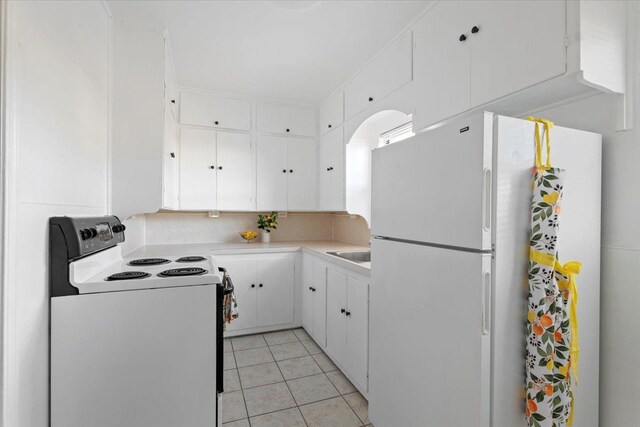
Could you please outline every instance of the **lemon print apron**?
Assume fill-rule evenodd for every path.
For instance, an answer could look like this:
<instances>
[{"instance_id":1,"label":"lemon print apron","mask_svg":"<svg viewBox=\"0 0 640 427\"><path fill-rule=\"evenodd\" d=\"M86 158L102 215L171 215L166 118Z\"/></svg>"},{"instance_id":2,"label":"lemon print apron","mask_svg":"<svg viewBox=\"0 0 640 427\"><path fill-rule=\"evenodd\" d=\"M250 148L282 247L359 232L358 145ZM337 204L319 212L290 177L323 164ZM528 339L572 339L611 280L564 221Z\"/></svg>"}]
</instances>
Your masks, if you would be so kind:
<instances>
[{"instance_id":1,"label":"lemon print apron","mask_svg":"<svg viewBox=\"0 0 640 427\"><path fill-rule=\"evenodd\" d=\"M530 258L528 274L529 289L528 298L526 355L526 406L525 410L527 425L538 427L559 427L572 425L574 402L572 386L577 378L578 343L576 309L577 293L574 275L579 272L580 265L577 261L561 265L557 260L557 250L565 170L551 167L550 128L554 125L550 121L531 117L527 119L535 122L536 165L534 175L531 220ZM543 140L546 147L546 163L542 163L542 152ZM542 138L539 132L542 127Z\"/></svg>"}]
</instances>

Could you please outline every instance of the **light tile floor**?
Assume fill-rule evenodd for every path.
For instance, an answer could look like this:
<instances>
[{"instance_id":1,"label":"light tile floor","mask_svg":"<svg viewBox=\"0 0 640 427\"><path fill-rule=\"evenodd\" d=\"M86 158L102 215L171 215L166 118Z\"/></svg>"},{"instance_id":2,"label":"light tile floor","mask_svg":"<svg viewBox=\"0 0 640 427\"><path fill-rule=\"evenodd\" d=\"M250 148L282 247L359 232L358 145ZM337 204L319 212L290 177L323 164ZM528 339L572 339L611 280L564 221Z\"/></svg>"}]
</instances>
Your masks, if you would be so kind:
<instances>
[{"instance_id":1,"label":"light tile floor","mask_svg":"<svg viewBox=\"0 0 640 427\"><path fill-rule=\"evenodd\" d=\"M372 426L369 422L367 401L322 351L302 328L291 330L224 339L224 390L222 401L223 427L349 427Z\"/></svg>"}]
</instances>

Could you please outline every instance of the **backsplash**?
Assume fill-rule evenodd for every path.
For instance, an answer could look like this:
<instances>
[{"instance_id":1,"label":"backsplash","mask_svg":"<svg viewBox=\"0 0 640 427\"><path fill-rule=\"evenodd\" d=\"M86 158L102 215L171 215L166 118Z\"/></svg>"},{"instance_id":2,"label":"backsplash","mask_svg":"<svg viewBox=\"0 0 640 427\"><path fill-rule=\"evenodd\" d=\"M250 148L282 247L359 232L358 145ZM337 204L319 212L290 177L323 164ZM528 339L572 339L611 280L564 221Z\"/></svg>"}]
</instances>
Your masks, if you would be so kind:
<instances>
[{"instance_id":1,"label":"backsplash","mask_svg":"<svg viewBox=\"0 0 640 427\"><path fill-rule=\"evenodd\" d=\"M207 213L162 213L145 215L146 223L145 231L147 244L196 243L206 243L239 242L243 241L239 234L241 231L252 230L257 230L257 213L221 213L219 217L210 218ZM285 217L279 217L278 222L278 229L271 232L271 241L314 240L331 240L333 236L333 215L322 213L290 213Z\"/></svg>"},{"instance_id":2,"label":"backsplash","mask_svg":"<svg viewBox=\"0 0 640 427\"><path fill-rule=\"evenodd\" d=\"M370 241L371 231L364 218L358 215L354 216L346 214L334 214L333 233L334 240L337 240L358 245L365 246L369 245Z\"/></svg>"},{"instance_id":3,"label":"backsplash","mask_svg":"<svg viewBox=\"0 0 640 427\"><path fill-rule=\"evenodd\" d=\"M128 227L130 222L135 223L135 234L138 238L131 242L131 251L143 240L147 245L164 244L243 242L239 234L242 230L257 230L257 213L221 213L219 217L209 217L207 213L183 212L161 212L144 215L144 227L140 226L141 217L137 217L133 220L127 220ZM322 240L337 240L365 246L369 243L370 231L364 219L344 214L318 213L288 213L287 217L279 217L277 230L271 232L271 241Z\"/></svg>"}]
</instances>

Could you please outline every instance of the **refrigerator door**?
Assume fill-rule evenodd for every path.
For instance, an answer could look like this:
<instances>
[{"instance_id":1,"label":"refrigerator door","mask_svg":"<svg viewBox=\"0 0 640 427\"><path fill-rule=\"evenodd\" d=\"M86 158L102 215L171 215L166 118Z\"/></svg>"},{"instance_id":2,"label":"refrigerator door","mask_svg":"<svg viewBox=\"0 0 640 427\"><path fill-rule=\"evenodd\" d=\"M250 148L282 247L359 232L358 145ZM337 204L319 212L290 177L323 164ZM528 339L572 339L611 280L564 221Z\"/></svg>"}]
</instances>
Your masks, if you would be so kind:
<instances>
[{"instance_id":1,"label":"refrigerator door","mask_svg":"<svg viewBox=\"0 0 640 427\"><path fill-rule=\"evenodd\" d=\"M455 123L417 135L407 140L374 150L372 156L372 235L451 246L486 250L491 248L491 229L492 145L493 113L479 113Z\"/></svg>"},{"instance_id":2,"label":"refrigerator door","mask_svg":"<svg viewBox=\"0 0 640 427\"><path fill-rule=\"evenodd\" d=\"M490 402L491 258L489 254L452 250L378 239L372 241L372 283L370 289L370 365L369 418L374 425L383 427L466 426L488 427Z\"/></svg>"}]
</instances>

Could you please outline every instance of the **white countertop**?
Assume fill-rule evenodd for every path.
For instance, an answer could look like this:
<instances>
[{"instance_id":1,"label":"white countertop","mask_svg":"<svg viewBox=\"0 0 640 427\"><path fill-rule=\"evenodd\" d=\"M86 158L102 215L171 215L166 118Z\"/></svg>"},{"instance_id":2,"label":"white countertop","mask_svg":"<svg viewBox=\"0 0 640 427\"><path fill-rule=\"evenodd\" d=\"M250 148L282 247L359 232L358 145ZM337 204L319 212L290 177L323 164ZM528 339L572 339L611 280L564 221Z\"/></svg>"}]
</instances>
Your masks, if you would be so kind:
<instances>
[{"instance_id":1,"label":"white countertop","mask_svg":"<svg viewBox=\"0 0 640 427\"><path fill-rule=\"evenodd\" d=\"M371 263L356 263L328 254L329 251L361 251L370 250L369 246L360 246L338 241L290 241L266 243L255 242L249 243L242 242L236 243L212 243L188 244L146 245L126 255L129 258L160 257L199 255L218 255L264 253L293 252L300 251L304 252L363 275L370 276Z\"/></svg>"}]
</instances>

